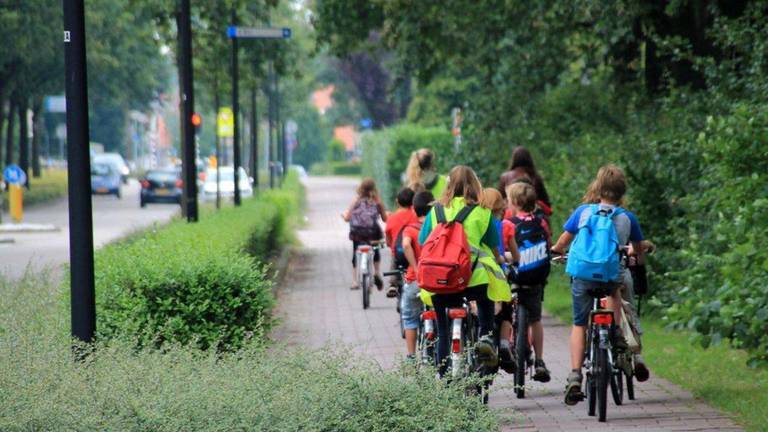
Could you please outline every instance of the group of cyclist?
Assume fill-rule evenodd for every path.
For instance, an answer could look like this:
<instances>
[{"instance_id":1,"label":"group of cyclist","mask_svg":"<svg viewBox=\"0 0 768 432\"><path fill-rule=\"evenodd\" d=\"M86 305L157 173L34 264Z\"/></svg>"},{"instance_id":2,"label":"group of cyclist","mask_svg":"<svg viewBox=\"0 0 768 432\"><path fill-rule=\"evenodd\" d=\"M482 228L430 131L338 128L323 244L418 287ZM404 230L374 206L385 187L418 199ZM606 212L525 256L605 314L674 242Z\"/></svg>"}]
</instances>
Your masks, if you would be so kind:
<instances>
[{"instance_id":1,"label":"group of cyclist","mask_svg":"<svg viewBox=\"0 0 768 432\"><path fill-rule=\"evenodd\" d=\"M387 291L389 297L400 295L400 308L408 359L415 358L417 333L423 308L433 308L437 317L437 340L435 363L441 376L446 372L451 340L448 310L469 301L479 324L479 337L473 349L482 366L481 374L498 369L514 374L516 362L510 344L514 340L511 311L512 286L523 283L531 289L517 291L516 302L524 304L528 312L529 336L535 357L533 380L547 383L552 377L543 359L544 333L541 317L543 296L551 256L565 254L568 247L593 214L607 214L613 224L619 243L628 246L628 254L640 263L652 244L644 239L635 215L621 207L627 187L624 173L614 165L602 166L584 196L584 202L567 219L561 236L552 244L549 221L552 213L550 198L528 150L522 146L513 150L508 170L501 174L497 188L483 188L475 172L468 166L454 166L446 176L437 173L434 153L427 148L412 152L403 180L403 187L397 194L397 210L388 214L372 179L363 180L357 190L357 196L342 216L350 225L350 239L353 243L353 289L359 289L354 252L360 244L376 242L383 238L394 253L399 247L404 274L404 283L398 292L398 281L392 280ZM609 292L608 309L627 312L615 314L618 329L623 316L632 322L632 329L640 330L633 307L632 280L623 266L619 276L607 281L572 278L573 324L570 340L571 370L566 383L565 403L572 405L583 399L581 369L584 361L585 331L592 301L588 293L596 286ZM437 227L447 221L458 221L463 228L472 256L471 277L460 292L432 292L419 287L420 260L423 248ZM638 381L644 381L650 376L639 352L639 343L632 347L634 354L634 374ZM379 290L383 290L379 253L376 249L374 282ZM618 352L631 349L619 330L613 345ZM387 224L382 232L378 220ZM639 334L632 334L632 341L639 340Z\"/></svg>"}]
</instances>

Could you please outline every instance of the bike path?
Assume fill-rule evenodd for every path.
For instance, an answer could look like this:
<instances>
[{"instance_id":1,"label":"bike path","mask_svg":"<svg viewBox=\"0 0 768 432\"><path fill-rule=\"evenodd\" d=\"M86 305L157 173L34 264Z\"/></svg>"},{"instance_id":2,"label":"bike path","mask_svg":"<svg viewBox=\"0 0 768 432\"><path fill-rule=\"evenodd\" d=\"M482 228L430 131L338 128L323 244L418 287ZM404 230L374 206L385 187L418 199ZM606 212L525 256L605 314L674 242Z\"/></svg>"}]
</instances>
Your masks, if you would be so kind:
<instances>
[{"instance_id":1,"label":"bike path","mask_svg":"<svg viewBox=\"0 0 768 432\"><path fill-rule=\"evenodd\" d=\"M394 301L374 290L369 310L362 310L361 291L351 291L351 243L347 239L347 226L339 216L353 198L358 182L352 178L312 177L306 182L307 198L306 225L297 232L303 247L292 260L278 295L277 317L282 321L273 334L276 339L292 345L319 349L328 344L341 344L375 360L382 368L390 368L404 356L404 343L400 336ZM741 429L719 411L694 398L690 393L667 381L653 375L648 382L635 384L636 399L618 407L609 401L607 423L598 423L596 418L587 416L585 401L571 408L563 403L563 391L569 368L568 342L570 327L551 317L545 317L545 359L552 372L552 381L546 384L531 382L525 399L517 399L512 390L512 377L504 374L494 381L489 404L500 412L504 421L502 431L564 431L587 430L626 431L732 431Z\"/></svg>"}]
</instances>

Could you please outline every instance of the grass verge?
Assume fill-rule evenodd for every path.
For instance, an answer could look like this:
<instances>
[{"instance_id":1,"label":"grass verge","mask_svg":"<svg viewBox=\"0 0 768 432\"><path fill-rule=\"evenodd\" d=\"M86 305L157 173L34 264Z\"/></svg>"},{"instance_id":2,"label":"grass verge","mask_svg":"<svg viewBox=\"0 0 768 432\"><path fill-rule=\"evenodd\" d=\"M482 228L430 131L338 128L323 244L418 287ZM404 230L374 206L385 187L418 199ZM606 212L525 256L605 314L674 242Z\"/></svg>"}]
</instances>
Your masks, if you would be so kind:
<instances>
[{"instance_id":1,"label":"grass verge","mask_svg":"<svg viewBox=\"0 0 768 432\"><path fill-rule=\"evenodd\" d=\"M663 322L652 316L642 316L643 330L643 354L651 369L651 373L666 379L692 392L695 397L699 398L731 415L736 421L751 431L768 431L768 370L764 368L755 369L747 366L748 354L743 351L732 349L725 345L714 346L706 349L690 341L691 335L686 332L666 329ZM567 323L572 319L570 291L566 276L556 269L552 274L545 296L544 309Z\"/></svg>"}]
</instances>

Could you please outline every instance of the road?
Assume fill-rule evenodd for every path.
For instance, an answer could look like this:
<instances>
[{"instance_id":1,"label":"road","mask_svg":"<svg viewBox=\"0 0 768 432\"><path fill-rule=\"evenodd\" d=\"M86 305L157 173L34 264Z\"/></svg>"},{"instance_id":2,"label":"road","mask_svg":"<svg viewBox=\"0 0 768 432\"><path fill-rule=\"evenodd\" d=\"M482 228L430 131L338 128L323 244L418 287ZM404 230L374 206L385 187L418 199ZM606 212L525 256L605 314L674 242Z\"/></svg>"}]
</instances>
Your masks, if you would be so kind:
<instances>
[{"instance_id":1,"label":"road","mask_svg":"<svg viewBox=\"0 0 768 432\"><path fill-rule=\"evenodd\" d=\"M352 201L357 183L351 179L312 177L307 183L307 225L298 232L303 248L292 261L278 295L277 315L281 323L272 336L289 345L300 346L302 350L332 346L344 346L373 359L384 368L390 368L404 357L404 343L400 336L394 302L374 290L369 310L362 310L360 291L350 291L351 277L351 244L347 239L348 228L338 215ZM650 380L636 386L637 399L619 407L609 403L608 422L599 424L595 418L587 416L585 402L571 408L563 403L563 393L569 368L568 340L570 328L552 317L545 317L545 357L553 375L550 384L531 383L524 400L519 400L513 395L511 376L502 373L495 381L491 391L490 406L499 411L504 422L502 431L563 431L586 430L623 431L732 431L741 429L730 418L699 400L678 386L652 374Z\"/></svg>"},{"instance_id":2,"label":"road","mask_svg":"<svg viewBox=\"0 0 768 432\"><path fill-rule=\"evenodd\" d=\"M25 211L24 223L51 224L61 228L59 232L36 233L0 234L0 239L13 239L13 243L0 243L0 274L12 278L19 278L28 269L34 272L49 268L56 276L61 274L61 265L67 263L69 259L68 205L66 197L53 202L39 205ZM94 246L98 248L111 241L152 224L168 221L171 217L179 213L179 206L169 204L150 204L142 210L139 206L139 195L140 187L137 181L131 179L128 185L123 185L121 200L111 196L93 196ZM9 215L3 214L3 221L10 221Z\"/></svg>"}]
</instances>

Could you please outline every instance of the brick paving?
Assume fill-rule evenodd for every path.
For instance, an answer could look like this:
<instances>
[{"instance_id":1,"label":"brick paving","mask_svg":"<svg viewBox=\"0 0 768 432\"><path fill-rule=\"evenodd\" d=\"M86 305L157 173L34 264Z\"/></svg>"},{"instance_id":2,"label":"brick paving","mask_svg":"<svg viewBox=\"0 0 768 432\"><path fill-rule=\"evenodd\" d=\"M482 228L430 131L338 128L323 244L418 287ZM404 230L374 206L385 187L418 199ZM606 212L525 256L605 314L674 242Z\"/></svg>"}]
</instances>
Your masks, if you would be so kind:
<instances>
[{"instance_id":1,"label":"brick paving","mask_svg":"<svg viewBox=\"0 0 768 432\"><path fill-rule=\"evenodd\" d=\"M363 311L360 291L351 291L351 244L347 239L347 226L339 216L352 199L357 182L350 179L312 177L307 183L307 224L297 233L303 247L291 261L287 276L279 292L277 315L281 322L273 336L282 342L318 348L330 344L348 345L363 355L369 356L385 368L391 368L404 354L404 343L400 336L394 301L373 290L370 309ZM598 423L596 418L587 416L585 402L569 408L562 401L566 375L569 369L568 348L569 327L550 317L545 317L545 358L553 374L552 382L545 384L532 382L524 399L517 399L512 391L511 377L503 375L495 380L489 404L503 416L503 431L574 431L579 430L636 431L729 431L742 430L729 417L693 397L690 393L667 381L652 375L648 382L635 384L636 399L618 407L609 401L607 423Z\"/></svg>"}]
</instances>

